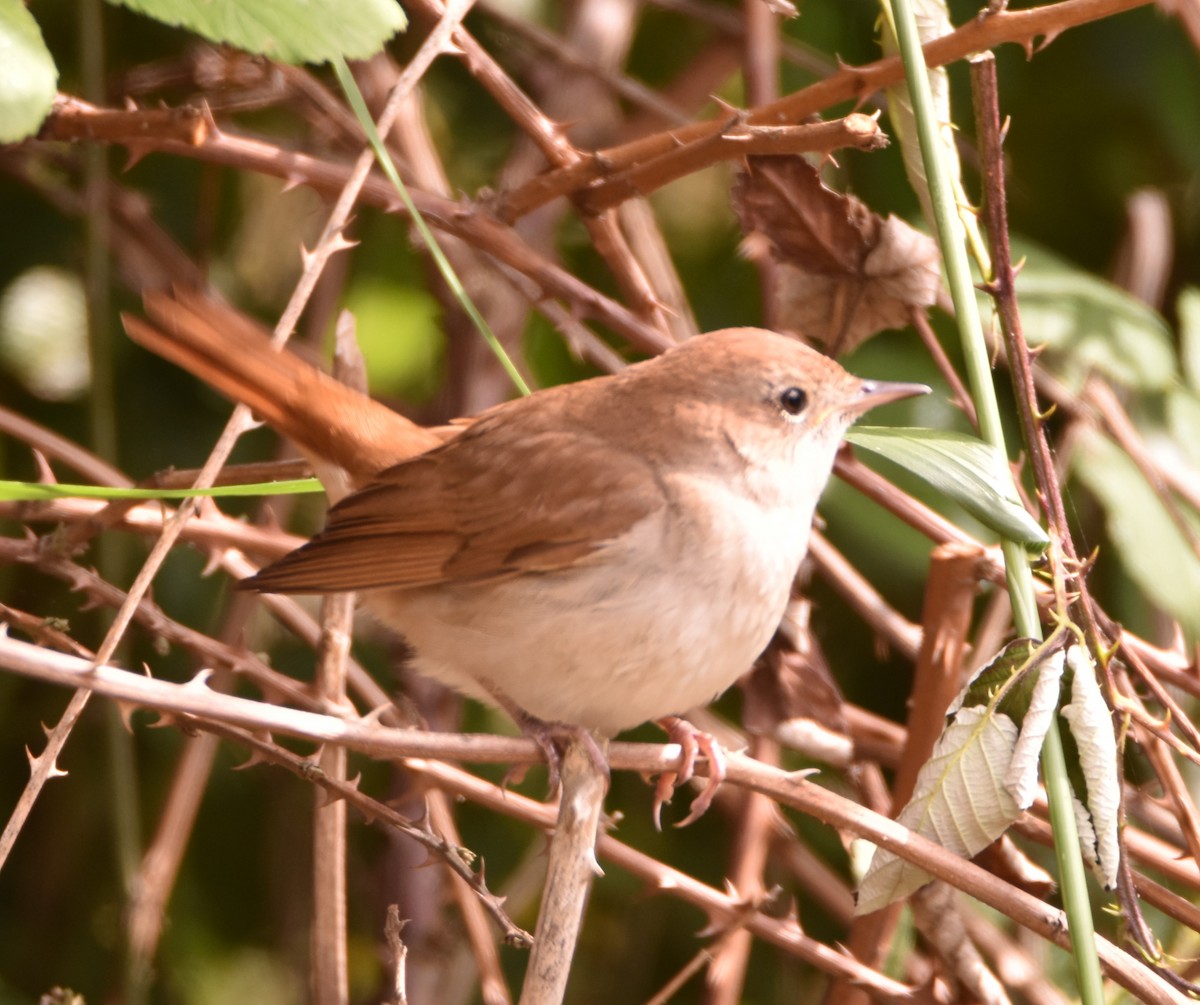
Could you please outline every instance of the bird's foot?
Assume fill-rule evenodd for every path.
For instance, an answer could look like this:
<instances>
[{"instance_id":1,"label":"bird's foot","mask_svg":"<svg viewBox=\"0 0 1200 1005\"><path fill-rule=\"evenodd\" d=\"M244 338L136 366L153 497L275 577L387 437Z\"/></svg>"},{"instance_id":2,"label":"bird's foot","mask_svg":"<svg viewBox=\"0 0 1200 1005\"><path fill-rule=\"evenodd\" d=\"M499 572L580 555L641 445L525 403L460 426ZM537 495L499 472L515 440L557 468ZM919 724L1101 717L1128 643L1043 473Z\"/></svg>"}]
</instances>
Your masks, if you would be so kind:
<instances>
[{"instance_id":1,"label":"bird's foot","mask_svg":"<svg viewBox=\"0 0 1200 1005\"><path fill-rule=\"evenodd\" d=\"M523 735L533 740L546 757L549 773L549 791L552 796L561 786L561 768L566 745L573 740L582 744L597 774L603 777L607 789L610 779L610 770L607 758L594 734L582 726L562 722L542 720L523 709L489 678L482 677L477 680L489 693L498 706L510 716ZM524 777L526 766L515 765L506 774L501 785L506 789L510 782L519 781Z\"/></svg>"},{"instance_id":2,"label":"bird's foot","mask_svg":"<svg viewBox=\"0 0 1200 1005\"><path fill-rule=\"evenodd\" d=\"M610 771L607 759L594 734L584 727L567 723L542 720L518 708L506 708L523 734L534 741L545 755L549 771L549 790L552 795L559 789L561 782L561 767L566 745L573 741L579 742L585 750L596 772L604 778L607 788L610 777ZM505 785L513 778L523 774L523 769L518 766L513 768L505 778Z\"/></svg>"},{"instance_id":3,"label":"bird's foot","mask_svg":"<svg viewBox=\"0 0 1200 1005\"><path fill-rule=\"evenodd\" d=\"M709 808L721 783L727 775L727 763L723 749L710 734L698 730L684 719L676 716L668 716L657 722L666 731L670 740L679 744L682 750L678 769L664 772L658 777L652 813L656 828L661 830L660 816L662 805L670 802L675 789L689 781L694 776L697 753L702 753L708 762L708 780L700 794L695 798L687 817L674 826L685 827L701 817Z\"/></svg>"}]
</instances>

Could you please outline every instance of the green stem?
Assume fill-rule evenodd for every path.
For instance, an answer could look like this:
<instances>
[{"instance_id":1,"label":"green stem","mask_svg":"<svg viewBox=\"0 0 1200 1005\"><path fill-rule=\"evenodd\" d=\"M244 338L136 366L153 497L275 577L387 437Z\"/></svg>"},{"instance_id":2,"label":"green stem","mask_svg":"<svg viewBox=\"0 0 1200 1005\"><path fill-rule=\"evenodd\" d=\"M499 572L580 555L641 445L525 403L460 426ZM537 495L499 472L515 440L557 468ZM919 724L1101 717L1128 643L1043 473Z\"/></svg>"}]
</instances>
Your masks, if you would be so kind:
<instances>
[{"instance_id":1,"label":"green stem","mask_svg":"<svg viewBox=\"0 0 1200 1005\"><path fill-rule=\"evenodd\" d=\"M410 217L426 245L445 283L499 360L513 382L522 395L530 395L530 389L500 342L469 296L429 227L415 205L380 136L359 89L344 59L339 56L331 62L339 82L375 153L378 163L397 191Z\"/></svg>"},{"instance_id":2,"label":"green stem","mask_svg":"<svg viewBox=\"0 0 1200 1005\"><path fill-rule=\"evenodd\" d=\"M948 171L944 163L929 85L928 72L909 0L892 0L895 29L914 111L945 268L946 279L953 299L968 377L982 438L1008 457L973 281L965 248L965 237ZM1052 722L1042 752L1042 766L1049 804L1064 902L1083 1005L1103 1005L1103 987L1094 940L1094 929L1057 717ZM1031 638L1042 639L1032 575L1023 549L1017 542L1003 541L1007 583L1017 632Z\"/></svg>"}]
</instances>

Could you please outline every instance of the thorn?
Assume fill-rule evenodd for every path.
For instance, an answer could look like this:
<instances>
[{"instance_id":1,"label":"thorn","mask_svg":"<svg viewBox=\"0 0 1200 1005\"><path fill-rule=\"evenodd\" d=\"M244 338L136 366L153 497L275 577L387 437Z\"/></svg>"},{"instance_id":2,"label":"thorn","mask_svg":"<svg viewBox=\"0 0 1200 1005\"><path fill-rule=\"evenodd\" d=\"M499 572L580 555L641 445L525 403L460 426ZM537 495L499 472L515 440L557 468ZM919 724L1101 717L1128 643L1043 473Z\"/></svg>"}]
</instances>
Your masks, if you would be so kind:
<instances>
[{"instance_id":1,"label":"thorn","mask_svg":"<svg viewBox=\"0 0 1200 1005\"><path fill-rule=\"evenodd\" d=\"M183 722L176 714L163 711L157 711L157 718L148 724L147 728L152 729L175 728L185 729Z\"/></svg>"},{"instance_id":2,"label":"thorn","mask_svg":"<svg viewBox=\"0 0 1200 1005\"><path fill-rule=\"evenodd\" d=\"M138 706L130 702L117 699L115 704L125 728L129 733L133 734L132 723L132 714L137 710Z\"/></svg>"},{"instance_id":3,"label":"thorn","mask_svg":"<svg viewBox=\"0 0 1200 1005\"><path fill-rule=\"evenodd\" d=\"M200 670L188 681L183 685L184 689L197 690L201 690L207 692L211 690L208 684L209 679L213 676L214 672L212 668L205 668Z\"/></svg>"},{"instance_id":4,"label":"thorn","mask_svg":"<svg viewBox=\"0 0 1200 1005\"><path fill-rule=\"evenodd\" d=\"M30 768L31 775L36 774L42 762L47 755L44 753L41 755L35 756L27 745L25 749ZM45 774L47 778L65 777L68 773L58 768L56 763L56 759L53 759ZM47 728L43 725L44 730Z\"/></svg>"},{"instance_id":5,"label":"thorn","mask_svg":"<svg viewBox=\"0 0 1200 1005\"><path fill-rule=\"evenodd\" d=\"M222 567L222 554L215 550L208 552L206 560L200 574L201 578L207 578Z\"/></svg>"},{"instance_id":6,"label":"thorn","mask_svg":"<svg viewBox=\"0 0 1200 1005\"><path fill-rule=\"evenodd\" d=\"M346 794L338 789L324 786L319 786L318 791L322 794L318 805L319 808L324 808L346 799ZM374 822L368 819L368 823Z\"/></svg>"},{"instance_id":7,"label":"thorn","mask_svg":"<svg viewBox=\"0 0 1200 1005\"><path fill-rule=\"evenodd\" d=\"M360 723L377 726L381 725L381 717L387 712L391 710L394 706L391 702L386 702L372 708L364 715L360 719Z\"/></svg>"},{"instance_id":8,"label":"thorn","mask_svg":"<svg viewBox=\"0 0 1200 1005\"><path fill-rule=\"evenodd\" d=\"M130 142L126 144L128 157L122 169L122 173L128 172L134 167L152 151L147 144L134 142Z\"/></svg>"},{"instance_id":9,"label":"thorn","mask_svg":"<svg viewBox=\"0 0 1200 1005\"><path fill-rule=\"evenodd\" d=\"M245 760L234 766L232 770L237 771L242 771L260 764L267 763L271 763L269 758L256 748L251 747Z\"/></svg>"},{"instance_id":10,"label":"thorn","mask_svg":"<svg viewBox=\"0 0 1200 1005\"><path fill-rule=\"evenodd\" d=\"M344 232L340 231L330 239L328 243L329 253L334 254L351 249L357 246L360 242L354 239L345 238Z\"/></svg>"},{"instance_id":11,"label":"thorn","mask_svg":"<svg viewBox=\"0 0 1200 1005\"><path fill-rule=\"evenodd\" d=\"M37 472L37 481L41 484L57 484L57 478L43 454L37 448L31 450Z\"/></svg>"}]
</instances>

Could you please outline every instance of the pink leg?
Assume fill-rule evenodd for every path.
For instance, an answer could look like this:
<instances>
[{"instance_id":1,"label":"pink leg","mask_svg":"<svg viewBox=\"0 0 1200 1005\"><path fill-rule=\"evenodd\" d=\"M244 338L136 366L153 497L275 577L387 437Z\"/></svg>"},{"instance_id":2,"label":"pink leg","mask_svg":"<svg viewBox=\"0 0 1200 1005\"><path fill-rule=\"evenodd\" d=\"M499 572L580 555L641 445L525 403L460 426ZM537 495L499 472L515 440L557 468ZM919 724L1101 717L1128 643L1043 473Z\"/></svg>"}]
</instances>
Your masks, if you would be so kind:
<instances>
[{"instance_id":1,"label":"pink leg","mask_svg":"<svg viewBox=\"0 0 1200 1005\"><path fill-rule=\"evenodd\" d=\"M666 731L670 740L679 744L682 749L679 770L662 772L657 782L652 813L656 828L661 829L660 820L661 808L664 803L669 803L676 788L693 778L697 751L704 755L708 764L708 781L700 794L694 801L687 817L675 826L684 827L698 819L708 810L721 783L727 775L726 759L723 750L710 734L697 730L691 724L676 716L669 716L657 721Z\"/></svg>"}]
</instances>

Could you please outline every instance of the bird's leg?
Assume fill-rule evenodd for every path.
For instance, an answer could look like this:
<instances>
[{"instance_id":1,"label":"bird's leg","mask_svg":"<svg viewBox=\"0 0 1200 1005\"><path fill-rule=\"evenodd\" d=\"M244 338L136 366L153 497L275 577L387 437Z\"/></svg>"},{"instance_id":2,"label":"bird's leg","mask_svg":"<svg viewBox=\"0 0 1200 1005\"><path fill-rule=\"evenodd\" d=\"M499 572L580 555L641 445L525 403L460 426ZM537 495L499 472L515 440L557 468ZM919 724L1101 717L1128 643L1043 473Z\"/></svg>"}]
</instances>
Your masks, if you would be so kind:
<instances>
[{"instance_id":1,"label":"bird's leg","mask_svg":"<svg viewBox=\"0 0 1200 1005\"><path fill-rule=\"evenodd\" d=\"M546 756L549 772L549 786L551 794L558 790L561 782L562 746L566 741L577 739L583 746L597 772L604 777L606 788L610 777L608 761L594 735L584 727L567 723L543 720L527 712L491 681L480 677L479 682L485 687L497 705L511 717L523 735L533 740ZM505 785L512 779L521 777L524 770L514 766L505 777Z\"/></svg>"},{"instance_id":2,"label":"bird's leg","mask_svg":"<svg viewBox=\"0 0 1200 1005\"><path fill-rule=\"evenodd\" d=\"M664 803L669 803L676 788L686 783L693 777L697 752L703 753L708 763L708 780L702 792L696 797L686 818L675 825L683 828L698 819L708 810L721 783L727 775L727 763L723 750L711 734L698 730L685 720L677 716L668 716L656 721L667 733L670 740L679 744L682 751L678 770L662 772L657 782L652 814L656 828L661 829L660 820L661 809Z\"/></svg>"}]
</instances>

